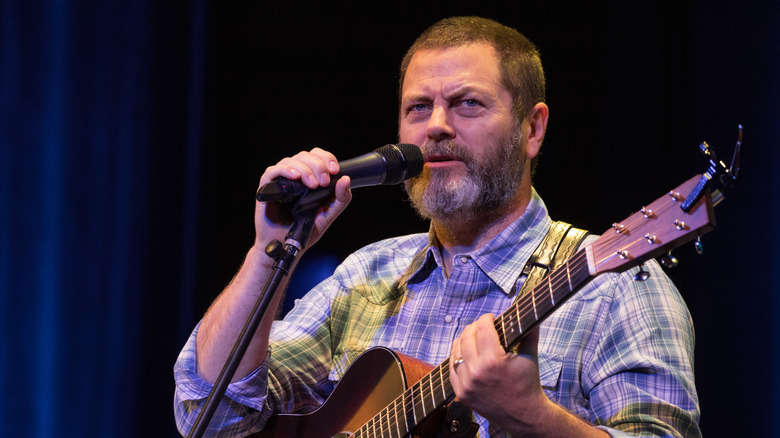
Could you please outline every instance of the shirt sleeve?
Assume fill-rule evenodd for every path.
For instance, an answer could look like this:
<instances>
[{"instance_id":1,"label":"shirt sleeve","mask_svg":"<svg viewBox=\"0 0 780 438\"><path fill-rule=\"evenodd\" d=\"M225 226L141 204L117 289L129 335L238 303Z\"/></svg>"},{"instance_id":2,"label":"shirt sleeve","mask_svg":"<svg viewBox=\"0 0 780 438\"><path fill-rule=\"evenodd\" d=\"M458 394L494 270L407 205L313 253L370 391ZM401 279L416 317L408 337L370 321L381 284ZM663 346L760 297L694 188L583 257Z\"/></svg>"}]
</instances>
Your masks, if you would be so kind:
<instances>
[{"instance_id":1,"label":"shirt sleeve","mask_svg":"<svg viewBox=\"0 0 780 438\"><path fill-rule=\"evenodd\" d=\"M228 437L243 436L259 431L264 423L270 415L264 407L266 398L269 356L254 372L244 378L228 385L225 395L218 405L206 431L205 436L214 437ZM201 378L197 372L196 340L200 323L195 328L180 354L174 367L175 388L174 401L174 410L177 427L182 436L188 434L192 428L213 386Z\"/></svg>"},{"instance_id":2,"label":"shirt sleeve","mask_svg":"<svg viewBox=\"0 0 780 438\"><path fill-rule=\"evenodd\" d=\"M333 364L332 358L330 304L331 296L339 291L339 283L331 278L320 283L302 299L296 301L296 305L285 318L274 322L269 339L269 351L265 361L252 373L241 380L230 384L209 425L206 435L212 437L244 436L261 431L273 413L304 413L313 411L322 404L333 389L336 383L329 378ZM195 345L199 324L193 332L179 356L174 368L175 385L174 410L178 429L183 434L189 433L213 386L202 380L197 373L197 361Z\"/></svg>"},{"instance_id":3,"label":"shirt sleeve","mask_svg":"<svg viewBox=\"0 0 780 438\"><path fill-rule=\"evenodd\" d=\"M607 274L602 286L612 290L613 297L601 329L594 335L592 359L583 364L583 387L589 390L589 407L594 423L615 437L641 436L678 437L701 437L699 426L699 404L694 382L693 358L694 338L693 324L687 307L673 284L655 262L644 265L650 273L650 279L644 282L634 280L631 273Z\"/></svg>"}]
</instances>

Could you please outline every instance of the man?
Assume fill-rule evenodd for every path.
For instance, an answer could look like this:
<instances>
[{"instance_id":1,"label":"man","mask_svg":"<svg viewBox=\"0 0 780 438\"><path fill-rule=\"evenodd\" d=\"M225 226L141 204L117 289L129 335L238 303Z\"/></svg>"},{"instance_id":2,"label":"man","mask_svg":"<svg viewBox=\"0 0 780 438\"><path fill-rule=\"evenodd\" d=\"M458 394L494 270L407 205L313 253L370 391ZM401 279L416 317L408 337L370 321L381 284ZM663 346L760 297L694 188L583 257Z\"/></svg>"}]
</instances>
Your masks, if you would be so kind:
<instances>
[{"instance_id":1,"label":"man","mask_svg":"<svg viewBox=\"0 0 780 438\"><path fill-rule=\"evenodd\" d=\"M489 20L465 16L438 22L419 37L402 62L399 119L400 142L421 145L426 161L422 174L406 182L406 189L416 210L431 221L430 232L377 242L348 257L332 276L314 288L283 321L263 320L210 427L228 436L260 431L270 416L278 412L310 412L324 402L349 364L364 350L380 344L435 365L450 358L450 381L459 400L474 410L480 436L700 436L698 402L693 380L693 332L688 310L672 284L655 263L644 266L651 273L648 282L635 281L632 274L604 274L591 281L523 341L517 354L506 352L499 342L492 318L509 307L524 279L522 269L551 226L551 219L531 184L532 163L544 139L549 111L544 102L544 76L536 47L516 31ZM290 221L279 204L256 204L256 240L238 274L205 315L176 363L176 410L179 429L187 432L218 374L271 269L272 261L262 250L273 239L283 240ZM260 185L281 177L299 179L310 188L327 185L339 169L336 156L316 148L285 159L265 170ZM338 180L333 199L319 211L311 242L315 242L350 201L349 177ZM279 306L280 293L271 306Z\"/></svg>"}]
</instances>

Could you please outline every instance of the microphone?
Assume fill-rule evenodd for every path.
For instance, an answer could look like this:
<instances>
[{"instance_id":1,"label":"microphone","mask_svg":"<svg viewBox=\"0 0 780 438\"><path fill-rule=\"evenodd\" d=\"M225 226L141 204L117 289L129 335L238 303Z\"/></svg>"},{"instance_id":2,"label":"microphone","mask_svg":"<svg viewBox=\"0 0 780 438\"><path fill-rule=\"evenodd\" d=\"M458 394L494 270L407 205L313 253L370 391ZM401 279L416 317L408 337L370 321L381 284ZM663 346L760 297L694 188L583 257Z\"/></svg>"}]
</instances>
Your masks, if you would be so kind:
<instances>
[{"instance_id":1,"label":"microphone","mask_svg":"<svg viewBox=\"0 0 780 438\"><path fill-rule=\"evenodd\" d=\"M331 182L329 186L311 190L299 181L293 181L283 177L278 178L262 186L256 193L256 199L261 202L277 202L286 203L295 202L303 196L314 196L318 199L326 199L333 195L336 181L343 175L349 176L351 180L351 188L379 185L394 185L419 174L423 170L424 160L420 147L412 144L389 144L379 148L372 152L355 158L339 162L340 172L331 176Z\"/></svg>"}]
</instances>

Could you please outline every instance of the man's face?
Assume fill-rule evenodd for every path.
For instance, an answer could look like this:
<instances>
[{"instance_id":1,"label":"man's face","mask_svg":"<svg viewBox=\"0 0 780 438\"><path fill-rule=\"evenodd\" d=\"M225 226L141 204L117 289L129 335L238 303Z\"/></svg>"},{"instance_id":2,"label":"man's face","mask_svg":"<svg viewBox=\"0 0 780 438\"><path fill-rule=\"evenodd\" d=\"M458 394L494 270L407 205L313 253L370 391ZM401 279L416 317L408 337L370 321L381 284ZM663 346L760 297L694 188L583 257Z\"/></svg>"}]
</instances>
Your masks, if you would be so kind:
<instances>
[{"instance_id":1,"label":"man's face","mask_svg":"<svg viewBox=\"0 0 780 438\"><path fill-rule=\"evenodd\" d=\"M517 193L525 165L523 142L513 116L511 95L501 83L498 60L495 50L488 44L479 43L455 48L436 49L419 51L413 56L406 73L402 92L399 124L400 142L421 145L426 161L422 174L406 182L407 191L413 203L423 217L442 220L469 220L503 212Z\"/></svg>"}]
</instances>

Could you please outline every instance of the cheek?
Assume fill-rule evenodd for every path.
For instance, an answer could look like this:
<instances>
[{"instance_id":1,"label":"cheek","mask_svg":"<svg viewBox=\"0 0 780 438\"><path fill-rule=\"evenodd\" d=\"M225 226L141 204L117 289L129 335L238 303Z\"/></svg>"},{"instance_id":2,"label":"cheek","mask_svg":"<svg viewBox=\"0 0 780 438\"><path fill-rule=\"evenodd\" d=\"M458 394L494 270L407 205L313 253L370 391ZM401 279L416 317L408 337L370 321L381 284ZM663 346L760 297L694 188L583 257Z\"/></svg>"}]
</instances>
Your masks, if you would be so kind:
<instances>
[{"instance_id":1,"label":"cheek","mask_svg":"<svg viewBox=\"0 0 780 438\"><path fill-rule=\"evenodd\" d=\"M420 130L420 124L410 124L400 120L399 127L399 141L402 143L410 143L415 144L419 146L425 143L425 133L424 129Z\"/></svg>"}]
</instances>

